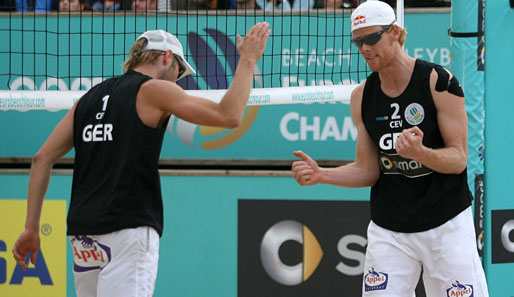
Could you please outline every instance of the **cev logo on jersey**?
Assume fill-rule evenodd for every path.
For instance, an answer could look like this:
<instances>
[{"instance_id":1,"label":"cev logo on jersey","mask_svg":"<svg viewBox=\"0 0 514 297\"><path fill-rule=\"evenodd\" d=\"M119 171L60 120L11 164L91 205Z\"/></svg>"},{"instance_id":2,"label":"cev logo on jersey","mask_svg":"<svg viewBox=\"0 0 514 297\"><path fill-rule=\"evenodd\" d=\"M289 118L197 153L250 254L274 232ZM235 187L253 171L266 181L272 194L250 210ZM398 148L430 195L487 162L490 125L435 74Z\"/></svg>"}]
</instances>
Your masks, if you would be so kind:
<instances>
[{"instance_id":1,"label":"cev logo on jersey","mask_svg":"<svg viewBox=\"0 0 514 297\"><path fill-rule=\"evenodd\" d=\"M424 119L425 114L423 108L420 104L416 103L413 103L409 104L405 110L405 111L404 115L407 122L412 125L415 126L421 123Z\"/></svg>"},{"instance_id":2,"label":"cev logo on jersey","mask_svg":"<svg viewBox=\"0 0 514 297\"><path fill-rule=\"evenodd\" d=\"M297 285L307 280L313 273L321 261L323 256L323 252L318 241L309 228L296 221L290 220L285 220L275 224L267 230L262 240L260 252L262 264L264 269L271 278L281 284L291 286ZM303 245L303 262L293 266L284 265L279 256L279 250L282 244L289 240L296 241Z\"/></svg>"},{"instance_id":3,"label":"cev logo on jersey","mask_svg":"<svg viewBox=\"0 0 514 297\"><path fill-rule=\"evenodd\" d=\"M469 284L462 284L458 281L455 281L450 288L447 289L447 297L473 297L473 286Z\"/></svg>"},{"instance_id":4,"label":"cev logo on jersey","mask_svg":"<svg viewBox=\"0 0 514 297\"><path fill-rule=\"evenodd\" d=\"M384 290L387 288L388 278L388 274L386 273L374 271L376 270L372 266L365 275L364 278L365 291L367 292L369 291Z\"/></svg>"},{"instance_id":5,"label":"cev logo on jersey","mask_svg":"<svg viewBox=\"0 0 514 297\"><path fill-rule=\"evenodd\" d=\"M101 269L107 265L111 260L111 248L87 236L74 236L69 238L73 249L74 257L74 268L73 268L75 272L83 272L97 269Z\"/></svg>"},{"instance_id":6,"label":"cev logo on jersey","mask_svg":"<svg viewBox=\"0 0 514 297\"><path fill-rule=\"evenodd\" d=\"M30 253L26 260L28 267L25 271L18 265L14 259L11 251L24 226L27 200L0 200L0 296L19 297L31 296L46 297L66 297L66 227L65 223L66 213L66 200L44 200L41 218L41 226L40 231L41 247L34 264L30 263Z\"/></svg>"}]
</instances>

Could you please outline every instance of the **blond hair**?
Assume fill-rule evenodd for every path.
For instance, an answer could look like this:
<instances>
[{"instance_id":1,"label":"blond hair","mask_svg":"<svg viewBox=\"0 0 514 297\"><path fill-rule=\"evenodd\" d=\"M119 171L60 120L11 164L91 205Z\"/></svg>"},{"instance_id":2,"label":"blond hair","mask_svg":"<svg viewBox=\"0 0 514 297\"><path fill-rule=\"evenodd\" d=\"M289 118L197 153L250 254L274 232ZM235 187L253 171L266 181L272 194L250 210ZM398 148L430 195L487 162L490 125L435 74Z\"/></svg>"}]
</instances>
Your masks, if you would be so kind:
<instances>
[{"instance_id":1,"label":"blond hair","mask_svg":"<svg viewBox=\"0 0 514 297\"><path fill-rule=\"evenodd\" d=\"M406 41L406 38L407 32L406 28L401 28L400 26L400 36L398 40L398 42L399 42L401 46L405 46L404 45Z\"/></svg>"},{"instance_id":2,"label":"blond hair","mask_svg":"<svg viewBox=\"0 0 514 297\"><path fill-rule=\"evenodd\" d=\"M398 27L400 30L400 35L398 41L400 45L400 46L404 46L405 42L406 42L406 38L407 32L406 28L403 28L399 26ZM388 32L392 31L392 27L393 29L392 25L387 31ZM387 26L383 26L383 29L387 28L385 27Z\"/></svg>"},{"instance_id":3,"label":"blond hair","mask_svg":"<svg viewBox=\"0 0 514 297\"><path fill-rule=\"evenodd\" d=\"M129 70L133 69L141 64L151 64L155 63L158 57L162 55L162 51L152 50L143 51L143 48L147 45L148 41L146 38L142 38L137 40L131 48L127 59L123 64L123 73L125 73Z\"/></svg>"}]
</instances>

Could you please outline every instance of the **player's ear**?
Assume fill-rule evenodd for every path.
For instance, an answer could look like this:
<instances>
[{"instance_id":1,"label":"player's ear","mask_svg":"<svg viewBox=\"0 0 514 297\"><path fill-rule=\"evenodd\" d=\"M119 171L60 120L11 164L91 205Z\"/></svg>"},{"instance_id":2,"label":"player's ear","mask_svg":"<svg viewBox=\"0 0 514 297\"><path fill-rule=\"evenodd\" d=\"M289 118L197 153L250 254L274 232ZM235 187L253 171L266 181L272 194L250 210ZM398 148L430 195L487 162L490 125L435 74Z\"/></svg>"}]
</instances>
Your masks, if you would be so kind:
<instances>
[{"instance_id":1,"label":"player's ear","mask_svg":"<svg viewBox=\"0 0 514 297\"><path fill-rule=\"evenodd\" d=\"M395 24L393 25L392 25L391 29L391 33L392 33L396 41L397 40L399 39L401 34L401 30L399 26Z\"/></svg>"},{"instance_id":2,"label":"player's ear","mask_svg":"<svg viewBox=\"0 0 514 297\"><path fill-rule=\"evenodd\" d=\"M164 56L163 61L165 65L171 64L173 59L173 54L171 50L166 50L168 51L164 52Z\"/></svg>"}]
</instances>

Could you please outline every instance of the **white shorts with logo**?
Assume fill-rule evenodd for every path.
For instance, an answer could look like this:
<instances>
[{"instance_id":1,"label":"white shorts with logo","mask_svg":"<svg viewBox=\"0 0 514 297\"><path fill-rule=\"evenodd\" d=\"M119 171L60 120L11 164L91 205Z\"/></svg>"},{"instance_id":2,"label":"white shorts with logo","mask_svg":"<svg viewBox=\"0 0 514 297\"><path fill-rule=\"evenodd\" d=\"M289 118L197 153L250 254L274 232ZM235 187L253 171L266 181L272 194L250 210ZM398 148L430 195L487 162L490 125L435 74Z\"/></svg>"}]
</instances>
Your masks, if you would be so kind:
<instances>
[{"instance_id":1,"label":"white shorts with logo","mask_svg":"<svg viewBox=\"0 0 514 297\"><path fill-rule=\"evenodd\" d=\"M423 269L423 281L427 297L485 297L489 296L484 272L478 255L471 208L469 207L451 220L440 226L427 231L414 233L404 233L394 232L383 228L371 222L368 228L368 243L363 283L363 296L370 297L380 296L409 297L415 296L414 292L421 272Z\"/></svg>"},{"instance_id":2,"label":"white shorts with logo","mask_svg":"<svg viewBox=\"0 0 514 297\"><path fill-rule=\"evenodd\" d=\"M74 264L73 268L77 297L147 297L153 295L157 273L159 250L159 235L152 227L139 227L132 229L125 229L107 234L99 235L69 236L74 256Z\"/></svg>"}]
</instances>

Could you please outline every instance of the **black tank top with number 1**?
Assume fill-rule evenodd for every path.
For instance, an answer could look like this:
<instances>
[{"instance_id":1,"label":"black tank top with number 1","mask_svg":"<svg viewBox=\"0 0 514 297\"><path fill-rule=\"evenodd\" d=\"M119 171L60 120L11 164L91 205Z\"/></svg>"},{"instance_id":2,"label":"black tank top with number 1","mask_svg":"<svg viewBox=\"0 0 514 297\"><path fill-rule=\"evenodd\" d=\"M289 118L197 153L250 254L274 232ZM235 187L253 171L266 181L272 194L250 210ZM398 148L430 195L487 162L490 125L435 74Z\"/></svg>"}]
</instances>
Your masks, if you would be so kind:
<instances>
[{"instance_id":1,"label":"black tank top with number 1","mask_svg":"<svg viewBox=\"0 0 514 297\"><path fill-rule=\"evenodd\" d=\"M141 85L152 78L137 72L129 71L126 74L106 80L93 88L79 100L74 116L74 137L75 159L72 194L67 221L68 227L67 235L92 235L109 233L123 229L145 226L153 227L161 236L163 228L163 208L158 164L165 128L153 128L145 125L138 116L136 108L136 98Z\"/></svg>"}]
</instances>

